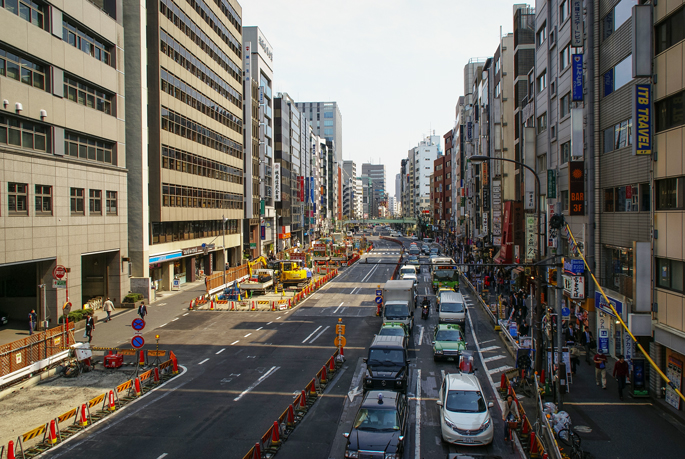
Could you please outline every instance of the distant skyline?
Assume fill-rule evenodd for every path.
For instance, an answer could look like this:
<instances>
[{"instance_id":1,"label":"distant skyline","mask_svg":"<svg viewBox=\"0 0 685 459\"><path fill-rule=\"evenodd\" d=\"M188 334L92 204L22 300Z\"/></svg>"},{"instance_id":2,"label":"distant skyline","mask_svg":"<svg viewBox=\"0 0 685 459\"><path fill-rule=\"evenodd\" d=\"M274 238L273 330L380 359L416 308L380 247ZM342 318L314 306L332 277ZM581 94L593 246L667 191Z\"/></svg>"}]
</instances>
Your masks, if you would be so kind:
<instances>
[{"instance_id":1,"label":"distant skyline","mask_svg":"<svg viewBox=\"0 0 685 459\"><path fill-rule=\"evenodd\" d=\"M400 170L400 162L411 148L432 132L441 137L454 126L456 101L463 93L463 68L471 57L492 57L499 43L500 28L504 34L513 31L513 0L493 0L481 2L462 0L433 0L426 2L403 0L349 0L342 2L319 0L241 0L244 26L258 26L273 47L274 92L286 92L296 101L336 101L342 112L343 160L354 160L360 170L362 163L385 164L387 177L394 177ZM388 193L394 195L395 179L387 181Z\"/></svg>"}]
</instances>

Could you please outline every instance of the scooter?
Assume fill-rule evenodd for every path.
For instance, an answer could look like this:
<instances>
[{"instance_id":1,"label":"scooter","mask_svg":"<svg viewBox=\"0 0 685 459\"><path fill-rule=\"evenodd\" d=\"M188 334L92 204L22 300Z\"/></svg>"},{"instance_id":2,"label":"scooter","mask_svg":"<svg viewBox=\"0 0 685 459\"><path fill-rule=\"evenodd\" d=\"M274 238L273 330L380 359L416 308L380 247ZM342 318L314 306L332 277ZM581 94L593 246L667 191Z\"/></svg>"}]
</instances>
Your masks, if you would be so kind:
<instances>
[{"instance_id":1,"label":"scooter","mask_svg":"<svg viewBox=\"0 0 685 459\"><path fill-rule=\"evenodd\" d=\"M423 320L427 319L429 314L429 304L427 303L423 303L422 306L422 311L421 316Z\"/></svg>"}]
</instances>

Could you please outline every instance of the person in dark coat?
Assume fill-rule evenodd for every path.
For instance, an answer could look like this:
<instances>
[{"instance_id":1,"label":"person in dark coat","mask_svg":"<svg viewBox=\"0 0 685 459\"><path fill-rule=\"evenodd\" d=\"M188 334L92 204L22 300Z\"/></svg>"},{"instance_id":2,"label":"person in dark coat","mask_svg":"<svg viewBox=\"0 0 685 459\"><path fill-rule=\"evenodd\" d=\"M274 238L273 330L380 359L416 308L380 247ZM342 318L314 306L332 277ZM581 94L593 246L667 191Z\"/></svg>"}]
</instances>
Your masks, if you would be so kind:
<instances>
[{"instance_id":1,"label":"person in dark coat","mask_svg":"<svg viewBox=\"0 0 685 459\"><path fill-rule=\"evenodd\" d=\"M139 307L138 310L138 314L144 321L146 314L147 316L147 310L146 306L144 302L142 302Z\"/></svg>"},{"instance_id":2,"label":"person in dark coat","mask_svg":"<svg viewBox=\"0 0 685 459\"><path fill-rule=\"evenodd\" d=\"M35 330L36 332L37 328L37 315L35 311L36 310L31 310L31 311L28 316L29 316L29 324L30 334L31 336Z\"/></svg>"},{"instance_id":3,"label":"person in dark coat","mask_svg":"<svg viewBox=\"0 0 685 459\"><path fill-rule=\"evenodd\" d=\"M624 360L624 356L619 354L618 356L619 360L614 364L613 372L613 376L617 378L619 396L620 400L623 400L623 390L626 385L626 381L630 371L628 363Z\"/></svg>"},{"instance_id":4,"label":"person in dark coat","mask_svg":"<svg viewBox=\"0 0 685 459\"><path fill-rule=\"evenodd\" d=\"M581 333L581 343L586 351L586 359L585 359L588 364L591 364L591 344L593 339L593 335L590 331L590 327L586 325L585 331Z\"/></svg>"},{"instance_id":5,"label":"person in dark coat","mask_svg":"<svg viewBox=\"0 0 685 459\"><path fill-rule=\"evenodd\" d=\"M92 339L92 332L94 329L94 320L92 314L88 314L86 318L85 328L86 334L88 338L88 343L91 343Z\"/></svg>"}]
</instances>

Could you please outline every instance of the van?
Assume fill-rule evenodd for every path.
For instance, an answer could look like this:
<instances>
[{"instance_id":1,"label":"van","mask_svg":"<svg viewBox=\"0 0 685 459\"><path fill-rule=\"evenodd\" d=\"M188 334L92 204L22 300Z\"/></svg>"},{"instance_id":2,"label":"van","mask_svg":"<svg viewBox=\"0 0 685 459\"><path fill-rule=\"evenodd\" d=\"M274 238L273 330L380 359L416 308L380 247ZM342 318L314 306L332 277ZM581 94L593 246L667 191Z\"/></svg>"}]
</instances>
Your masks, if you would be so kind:
<instances>
[{"instance_id":1,"label":"van","mask_svg":"<svg viewBox=\"0 0 685 459\"><path fill-rule=\"evenodd\" d=\"M409 368L409 359L407 350L405 346L405 337L397 336L377 335L369 348L368 357L364 359L366 366L366 373L363 386L365 391L376 389L391 390L401 392L406 394Z\"/></svg>"},{"instance_id":2,"label":"van","mask_svg":"<svg viewBox=\"0 0 685 459\"><path fill-rule=\"evenodd\" d=\"M420 249L416 245L412 245L409 250L409 254L412 255L420 255L421 253Z\"/></svg>"},{"instance_id":3,"label":"van","mask_svg":"<svg viewBox=\"0 0 685 459\"><path fill-rule=\"evenodd\" d=\"M439 317L439 323L457 323L463 326L466 320L466 307L463 296L460 292L446 291L439 291L438 295Z\"/></svg>"},{"instance_id":4,"label":"van","mask_svg":"<svg viewBox=\"0 0 685 459\"><path fill-rule=\"evenodd\" d=\"M414 274L414 275L418 274L416 266L412 265L405 265L400 268L398 275L399 274L400 279L402 279L404 275L409 274Z\"/></svg>"}]
</instances>

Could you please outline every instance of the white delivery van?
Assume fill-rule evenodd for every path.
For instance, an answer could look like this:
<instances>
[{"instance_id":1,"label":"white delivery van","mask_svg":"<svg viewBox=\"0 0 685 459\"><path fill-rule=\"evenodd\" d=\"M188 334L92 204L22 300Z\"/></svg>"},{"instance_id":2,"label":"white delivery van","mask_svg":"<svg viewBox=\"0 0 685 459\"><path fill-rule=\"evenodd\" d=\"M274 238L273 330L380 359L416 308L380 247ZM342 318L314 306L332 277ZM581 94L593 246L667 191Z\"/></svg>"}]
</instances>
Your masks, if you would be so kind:
<instances>
[{"instance_id":1,"label":"white delivery van","mask_svg":"<svg viewBox=\"0 0 685 459\"><path fill-rule=\"evenodd\" d=\"M438 296L439 310L439 323L457 323L464 326L466 319L466 307L463 296L460 292L444 291L440 291Z\"/></svg>"}]
</instances>

